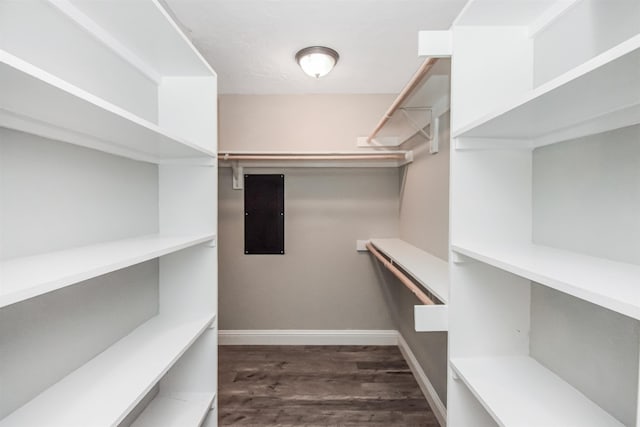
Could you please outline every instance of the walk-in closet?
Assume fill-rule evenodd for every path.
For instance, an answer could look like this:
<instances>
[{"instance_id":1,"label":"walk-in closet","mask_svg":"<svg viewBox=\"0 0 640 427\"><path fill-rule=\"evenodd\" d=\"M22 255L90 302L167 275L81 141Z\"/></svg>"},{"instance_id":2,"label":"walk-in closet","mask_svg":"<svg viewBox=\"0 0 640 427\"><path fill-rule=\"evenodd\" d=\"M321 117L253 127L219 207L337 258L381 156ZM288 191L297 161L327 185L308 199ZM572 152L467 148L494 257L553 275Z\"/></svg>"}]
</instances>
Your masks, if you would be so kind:
<instances>
[{"instance_id":1,"label":"walk-in closet","mask_svg":"<svg viewBox=\"0 0 640 427\"><path fill-rule=\"evenodd\" d=\"M640 0L0 0L0 427L215 427L219 426L640 427Z\"/></svg>"}]
</instances>

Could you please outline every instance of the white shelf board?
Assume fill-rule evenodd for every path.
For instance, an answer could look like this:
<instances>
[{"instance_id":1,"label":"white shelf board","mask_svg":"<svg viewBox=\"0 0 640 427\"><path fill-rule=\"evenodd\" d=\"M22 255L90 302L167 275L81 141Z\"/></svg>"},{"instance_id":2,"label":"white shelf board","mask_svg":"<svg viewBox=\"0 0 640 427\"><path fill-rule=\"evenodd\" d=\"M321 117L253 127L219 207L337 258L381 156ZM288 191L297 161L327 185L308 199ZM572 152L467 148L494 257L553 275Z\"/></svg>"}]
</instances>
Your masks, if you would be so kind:
<instances>
[{"instance_id":1,"label":"white shelf board","mask_svg":"<svg viewBox=\"0 0 640 427\"><path fill-rule=\"evenodd\" d=\"M215 314L207 314L189 320L158 316L151 319L120 340L103 352L0 421L0 427L49 426L47 427L59 427L113 426L121 422L215 319Z\"/></svg>"},{"instance_id":2,"label":"white shelf board","mask_svg":"<svg viewBox=\"0 0 640 427\"><path fill-rule=\"evenodd\" d=\"M458 253L568 294L633 318L640 320L640 265L617 262L540 245L527 244L521 245L474 244L454 242L451 249Z\"/></svg>"},{"instance_id":3,"label":"white shelf board","mask_svg":"<svg viewBox=\"0 0 640 427\"><path fill-rule=\"evenodd\" d=\"M0 262L0 308L89 279L196 245L214 239L216 234L207 233L199 235L177 236L151 235L80 247L32 256L9 259Z\"/></svg>"},{"instance_id":4,"label":"white shelf board","mask_svg":"<svg viewBox=\"0 0 640 427\"><path fill-rule=\"evenodd\" d=\"M0 49L0 126L38 135L44 137L63 141L138 160L159 163L200 158L215 158L216 153L197 146L165 131L158 126L60 79Z\"/></svg>"},{"instance_id":5,"label":"white shelf board","mask_svg":"<svg viewBox=\"0 0 640 427\"><path fill-rule=\"evenodd\" d=\"M548 427L620 427L624 425L559 377L530 357L510 357L482 358L453 358L450 362L451 367L500 426L537 427L543 426Z\"/></svg>"},{"instance_id":6,"label":"white shelf board","mask_svg":"<svg viewBox=\"0 0 640 427\"><path fill-rule=\"evenodd\" d=\"M192 44L158 0L138 1L131 2L126 1L49 0L55 3L70 4L92 21L92 25L82 25L84 21L77 22L87 31L95 36L118 54L123 45L142 62L146 64L162 76L214 76L215 72ZM114 44L100 37L102 30L119 42ZM73 14L69 17L77 21L77 14Z\"/></svg>"},{"instance_id":7,"label":"white shelf board","mask_svg":"<svg viewBox=\"0 0 640 427\"><path fill-rule=\"evenodd\" d=\"M312 168L316 167L323 168L338 168L343 167L347 168L370 167L400 167L413 161L413 152L409 150L382 150L378 151L366 150L358 151L339 151L289 152L267 151L254 152L242 151L222 151L218 153L218 162L220 167L235 167L234 163L241 167L248 168L296 168L301 167ZM327 158L319 160L301 158L293 159L282 159L234 160L225 158L225 154L234 155L267 156L326 156ZM342 156L362 156L372 155L371 159L349 160L329 157ZM404 157L401 159L380 159L372 156L384 154L399 155Z\"/></svg>"},{"instance_id":8,"label":"white shelf board","mask_svg":"<svg viewBox=\"0 0 640 427\"><path fill-rule=\"evenodd\" d=\"M386 255L396 264L406 271L413 277L427 290L437 297L443 304L447 303L449 291L449 275L447 262L428 253L402 240L394 238L388 239L370 239L371 243L379 250Z\"/></svg>"},{"instance_id":9,"label":"white shelf board","mask_svg":"<svg viewBox=\"0 0 640 427\"><path fill-rule=\"evenodd\" d=\"M130 426L135 427L199 427L207 416L215 398L215 393L177 392L169 393L165 394L161 391Z\"/></svg>"},{"instance_id":10,"label":"white shelf board","mask_svg":"<svg viewBox=\"0 0 640 427\"><path fill-rule=\"evenodd\" d=\"M508 105L453 132L453 138L501 139L539 146L628 126L640 123L640 35L637 35L527 93Z\"/></svg>"}]
</instances>

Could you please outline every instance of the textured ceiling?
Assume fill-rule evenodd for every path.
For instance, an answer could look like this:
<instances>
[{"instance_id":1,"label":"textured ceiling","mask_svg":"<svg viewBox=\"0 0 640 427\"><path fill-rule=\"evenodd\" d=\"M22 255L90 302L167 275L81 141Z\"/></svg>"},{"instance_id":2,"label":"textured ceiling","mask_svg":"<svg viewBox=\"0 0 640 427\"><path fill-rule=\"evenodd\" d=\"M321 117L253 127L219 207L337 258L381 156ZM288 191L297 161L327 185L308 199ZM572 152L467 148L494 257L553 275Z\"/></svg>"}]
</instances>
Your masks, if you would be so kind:
<instances>
[{"instance_id":1,"label":"textured ceiling","mask_svg":"<svg viewBox=\"0 0 640 427\"><path fill-rule=\"evenodd\" d=\"M220 93L230 94L350 93L396 93L402 88L423 60L417 57L417 31L422 30L447 30L467 0L165 0L194 43L218 73ZM329 75L318 80L306 76L295 63L294 56L299 49L313 45L327 45L340 53L340 62Z\"/></svg>"}]
</instances>

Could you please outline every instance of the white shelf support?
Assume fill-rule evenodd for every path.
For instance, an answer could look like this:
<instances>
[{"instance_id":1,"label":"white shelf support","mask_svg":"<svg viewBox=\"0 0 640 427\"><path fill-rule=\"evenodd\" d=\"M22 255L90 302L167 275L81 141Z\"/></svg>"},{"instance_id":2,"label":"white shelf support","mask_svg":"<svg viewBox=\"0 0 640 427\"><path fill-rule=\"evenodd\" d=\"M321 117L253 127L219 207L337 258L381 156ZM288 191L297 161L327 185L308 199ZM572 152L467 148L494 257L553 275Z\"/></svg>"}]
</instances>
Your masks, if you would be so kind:
<instances>
[{"instance_id":1,"label":"white shelf support","mask_svg":"<svg viewBox=\"0 0 640 427\"><path fill-rule=\"evenodd\" d=\"M235 190L242 190L244 187L244 179L243 166L239 165L239 161L231 161L232 173L232 188Z\"/></svg>"},{"instance_id":2,"label":"white shelf support","mask_svg":"<svg viewBox=\"0 0 640 427\"><path fill-rule=\"evenodd\" d=\"M406 119L411 125L416 132L412 135L421 134L427 141L431 141L433 136L433 132L430 134L425 131L426 126L422 126L413 119L409 113L411 111L427 111L429 116L428 123L429 124L433 123L433 111L432 107L402 107L398 109L403 113L403 114Z\"/></svg>"},{"instance_id":3,"label":"white shelf support","mask_svg":"<svg viewBox=\"0 0 640 427\"><path fill-rule=\"evenodd\" d=\"M432 122L431 129L432 138L430 142L430 150L429 150L431 154L435 154L439 152L439 131L440 117L436 117Z\"/></svg>"},{"instance_id":4,"label":"white shelf support","mask_svg":"<svg viewBox=\"0 0 640 427\"><path fill-rule=\"evenodd\" d=\"M369 136L367 138L367 142L371 142L394 114L416 90L424 80L436 63L438 58L427 58L400 93L389 108L385 113Z\"/></svg>"}]
</instances>

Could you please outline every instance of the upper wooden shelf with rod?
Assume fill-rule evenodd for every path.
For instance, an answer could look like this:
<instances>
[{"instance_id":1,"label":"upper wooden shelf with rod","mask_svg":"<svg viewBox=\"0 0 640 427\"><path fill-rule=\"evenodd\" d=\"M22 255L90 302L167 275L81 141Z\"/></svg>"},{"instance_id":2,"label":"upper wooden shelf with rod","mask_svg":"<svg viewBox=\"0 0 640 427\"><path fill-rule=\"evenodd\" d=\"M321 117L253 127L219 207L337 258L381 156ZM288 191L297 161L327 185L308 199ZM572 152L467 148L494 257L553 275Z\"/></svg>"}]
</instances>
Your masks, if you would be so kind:
<instances>
[{"instance_id":1,"label":"upper wooden shelf with rod","mask_svg":"<svg viewBox=\"0 0 640 427\"><path fill-rule=\"evenodd\" d=\"M430 57L425 60L386 111L368 136L357 138L357 144L361 147L397 147L419 134L423 135L426 140L434 141L432 152L437 152L437 140L439 117L449 110L449 86L450 64L449 60ZM425 129L430 126L429 134ZM399 116L398 112L404 113Z\"/></svg>"},{"instance_id":2,"label":"upper wooden shelf with rod","mask_svg":"<svg viewBox=\"0 0 640 427\"><path fill-rule=\"evenodd\" d=\"M393 115L414 91L422 81L438 60L435 58L428 58L420 67L408 83L403 89L385 113L369 136L367 138L367 142L371 142Z\"/></svg>"},{"instance_id":3,"label":"upper wooden shelf with rod","mask_svg":"<svg viewBox=\"0 0 640 427\"><path fill-rule=\"evenodd\" d=\"M233 171L233 189L243 189L242 177L244 168L248 167L261 168L277 168L310 167L336 168L345 167L353 168L370 167L400 167L413 161L413 151L394 151L384 150L386 151L350 152L253 152L239 152L223 151L218 153L218 159L220 167L231 167Z\"/></svg>"},{"instance_id":4,"label":"upper wooden shelf with rod","mask_svg":"<svg viewBox=\"0 0 640 427\"><path fill-rule=\"evenodd\" d=\"M227 166L234 162L239 162L246 167L398 167L413 161L412 151L338 152L218 152L218 158L222 166Z\"/></svg>"}]
</instances>

